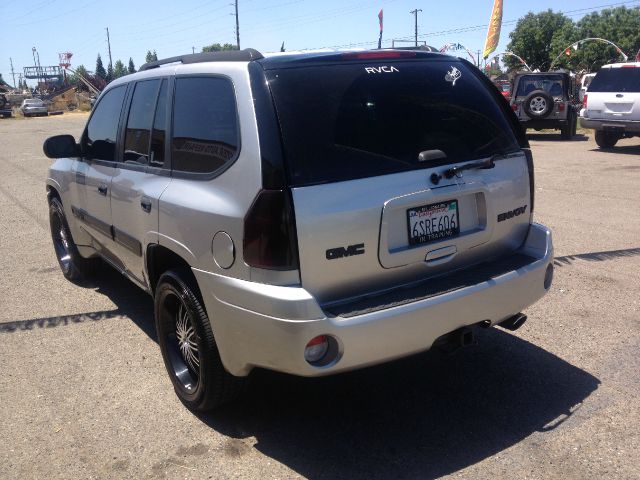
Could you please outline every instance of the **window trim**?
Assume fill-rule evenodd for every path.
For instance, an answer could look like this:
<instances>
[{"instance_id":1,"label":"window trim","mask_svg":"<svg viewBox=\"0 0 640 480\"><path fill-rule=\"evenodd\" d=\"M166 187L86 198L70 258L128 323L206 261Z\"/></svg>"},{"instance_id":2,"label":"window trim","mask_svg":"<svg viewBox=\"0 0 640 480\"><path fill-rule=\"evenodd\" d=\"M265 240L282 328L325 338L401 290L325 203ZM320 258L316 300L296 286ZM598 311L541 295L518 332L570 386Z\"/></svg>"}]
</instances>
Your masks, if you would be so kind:
<instances>
[{"instance_id":1,"label":"window trim","mask_svg":"<svg viewBox=\"0 0 640 480\"><path fill-rule=\"evenodd\" d=\"M155 110L156 110L163 79L162 77L151 77L129 82L130 88L130 92L126 102L126 113L123 119L122 129L122 134L121 151L118 156L118 165L132 165L136 167L149 167L151 138L151 132L153 128L153 124L155 117ZM155 93L154 108L149 131L149 140L147 144L148 151L147 156L147 162L144 164L126 163L123 161L124 157L124 149L126 145L126 138L128 123L131 114L131 110L136 89L139 84L146 82L153 82L158 81L159 82Z\"/></svg>"},{"instance_id":2,"label":"window trim","mask_svg":"<svg viewBox=\"0 0 640 480\"><path fill-rule=\"evenodd\" d=\"M242 151L242 135L237 90L232 78L229 75L216 73L214 74L188 74L174 75L173 80L173 85L169 85L171 96L170 101L171 111L169 116L170 124L170 128L168 137L171 178L196 180L207 181L217 178L229 169L238 159ZM230 84L232 89L236 115L237 143L237 149L235 154L229 161L213 172L187 172L174 169L172 150L173 130L175 110L175 94L178 80L189 78L220 78L225 80Z\"/></svg>"},{"instance_id":3,"label":"window trim","mask_svg":"<svg viewBox=\"0 0 640 480\"><path fill-rule=\"evenodd\" d=\"M101 94L91 112L89 119L88 119L80 139L81 152L77 160L89 163L94 163L98 165L111 167L117 164L119 156L121 137L121 133L123 117L123 113L129 100L130 82L113 86L113 87L106 90ZM91 158L87 158L84 148L89 125L95 113L108 92L122 87L126 88L122 103L116 131L115 160L107 160Z\"/></svg>"}]
</instances>

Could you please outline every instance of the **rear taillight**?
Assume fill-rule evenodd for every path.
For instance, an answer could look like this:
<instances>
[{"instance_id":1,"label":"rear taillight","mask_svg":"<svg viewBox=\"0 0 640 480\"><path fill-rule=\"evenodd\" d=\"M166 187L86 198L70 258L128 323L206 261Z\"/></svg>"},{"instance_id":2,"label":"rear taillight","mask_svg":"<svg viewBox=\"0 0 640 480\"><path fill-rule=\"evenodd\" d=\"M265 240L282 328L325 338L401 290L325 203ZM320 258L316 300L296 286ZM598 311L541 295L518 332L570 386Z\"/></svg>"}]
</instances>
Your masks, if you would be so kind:
<instances>
[{"instance_id":1,"label":"rear taillight","mask_svg":"<svg viewBox=\"0 0 640 480\"><path fill-rule=\"evenodd\" d=\"M587 107L588 97L589 96L585 93L583 97L583 103L582 105L585 110Z\"/></svg>"},{"instance_id":2,"label":"rear taillight","mask_svg":"<svg viewBox=\"0 0 640 480\"><path fill-rule=\"evenodd\" d=\"M533 159L531 150L527 148L528 149L522 149L526 157L528 171L530 194L530 207L529 212L531 221L533 220L533 216L535 193L534 166Z\"/></svg>"},{"instance_id":3,"label":"rear taillight","mask_svg":"<svg viewBox=\"0 0 640 480\"><path fill-rule=\"evenodd\" d=\"M512 106L511 105L513 111L516 112L518 111L518 105L515 103L513 103Z\"/></svg>"},{"instance_id":4,"label":"rear taillight","mask_svg":"<svg viewBox=\"0 0 640 480\"><path fill-rule=\"evenodd\" d=\"M244 260L249 266L266 269L279 270L290 270L297 269L299 264L298 259L297 239L293 206L289 191L285 190L262 190L256 197L244 220L244 237L243 242Z\"/></svg>"},{"instance_id":5,"label":"rear taillight","mask_svg":"<svg viewBox=\"0 0 640 480\"><path fill-rule=\"evenodd\" d=\"M563 111L565 110L565 104L560 102L557 103L558 107L558 111L562 112Z\"/></svg>"}]
</instances>

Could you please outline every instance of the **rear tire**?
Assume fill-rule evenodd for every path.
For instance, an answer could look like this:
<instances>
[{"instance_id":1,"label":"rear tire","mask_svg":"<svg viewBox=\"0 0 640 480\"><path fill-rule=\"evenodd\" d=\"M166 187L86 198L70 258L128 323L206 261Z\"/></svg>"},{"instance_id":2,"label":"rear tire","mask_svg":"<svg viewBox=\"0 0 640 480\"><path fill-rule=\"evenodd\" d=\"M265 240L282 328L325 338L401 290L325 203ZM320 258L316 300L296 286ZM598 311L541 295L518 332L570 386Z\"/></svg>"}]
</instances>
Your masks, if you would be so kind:
<instances>
[{"instance_id":1,"label":"rear tire","mask_svg":"<svg viewBox=\"0 0 640 480\"><path fill-rule=\"evenodd\" d=\"M49 214L51 234L57 261L65 278L70 281L76 283L92 277L100 263L100 258L85 258L81 256L74 241L68 225L62 204L58 198L54 197L49 201Z\"/></svg>"},{"instance_id":2,"label":"rear tire","mask_svg":"<svg viewBox=\"0 0 640 480\"><path fill-rule=\"evenodd\" d=\"M618 137L609 133L602 131L595 131L595 140L597 144L600 148L610 148L614 147L619 139Z\"/></svg>"},{"instance_id":3,"label":"rear tire","mask_svg":"<svg viewBox=\"0 0 640 480\"><path fill-rule=\"evenodd\" d=\"M208 317L196 287L192 285L190 272L172 270L164 273L159 279L155 294L155 318L158 340L165 365L177 395L187 408L197 412L208 411L233 400L239 395L245 382L244 378L234 376L227 372L222 363Z\"/></svg>"},{"instance_id":4,"label":"rear tire","mask_svg":"<svg viewBox=\"0 0 640 480\"><path fill-rule=\"evenodd\" d=\"M569 113L567 119L567 125L561 127L561 138L564 140L571 140L575 134L576 128L576 122L577 120L575 115Z\"/></svg>"}]
</instances>

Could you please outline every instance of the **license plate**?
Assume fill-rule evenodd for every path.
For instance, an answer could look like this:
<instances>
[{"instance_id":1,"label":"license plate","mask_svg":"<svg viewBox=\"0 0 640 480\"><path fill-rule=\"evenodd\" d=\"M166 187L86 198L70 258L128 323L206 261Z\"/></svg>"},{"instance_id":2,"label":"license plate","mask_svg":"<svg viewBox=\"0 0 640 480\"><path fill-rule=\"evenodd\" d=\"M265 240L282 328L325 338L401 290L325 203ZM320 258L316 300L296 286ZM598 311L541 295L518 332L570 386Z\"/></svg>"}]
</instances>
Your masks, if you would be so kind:
<instances>
[{"instance_id":1,"label":"license plate","mask_svg":"<svg viewBox=\"0 0 640 480\"><path fill-rule=\"evenodd\" d=\"M450 200L407 209L408 231L409 245L412 246L455 237L460 234L459 223L458 203L457 200Z\"/></svg>"}]
</instances>

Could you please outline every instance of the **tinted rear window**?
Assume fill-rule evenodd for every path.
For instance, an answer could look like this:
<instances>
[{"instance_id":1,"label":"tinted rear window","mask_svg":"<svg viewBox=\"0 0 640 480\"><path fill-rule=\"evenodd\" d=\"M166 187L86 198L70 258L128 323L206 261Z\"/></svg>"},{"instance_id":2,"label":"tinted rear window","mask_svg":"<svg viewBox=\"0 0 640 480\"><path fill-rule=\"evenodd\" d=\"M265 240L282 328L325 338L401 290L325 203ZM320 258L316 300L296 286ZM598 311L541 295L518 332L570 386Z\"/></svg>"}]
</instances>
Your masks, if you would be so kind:
<instances>
[{"instance_id":1,"label":"tinted rear window","mask_svg":"<svg viewBox=\"0 0 640 480\"><path fill-rule=\"evenodd\" d=\"M588 92L640 92L640 68L609 68L600 70L589 85Z\"/></svg>"},{"instance_id":2,"label":"tinted rear window","mask_svg":"<svg viewBox=\"0 0 640 480\"><path fill-rule=\"evenodd\" d=\"M563 76L559 75L524 75L519 80L517 92L517 96L525 96L536 90L543 90L553 96L563 96Z\"/></svg>"},{"instance_id":3,"label":"tinted rear window","mask_svg":"<svg viewBox=\"0 0 640 480\"><path fill-rule=\"evenodd\" d=\"M174 101L172 152L172 166L174 170L195 173L212 173L226 166L235 159L239 148L239 136L237 115L233 85L229 79L220 77L178 77L176 82Z\"/></svg>"},{"instance_id":4,"label":"tinted rear window","mask_svg":"<svg viewBox=\"0 0 640 480\"><path fill-rule=\"evenodd\" d=\"M273 70L266 72L273 96L281 128L286 159L291 184L295 186L332 182L388 174L430 167L436 162L440 164L469 160L518 149L517 141L508 122L492 94L463 63L432 62L407 62L329 65ZM446 160L418 162L419 153L427 150L441 150L446 156ZM459 77L448 75L454 65L458 69Z\"/></svg>"}]
</instances>

